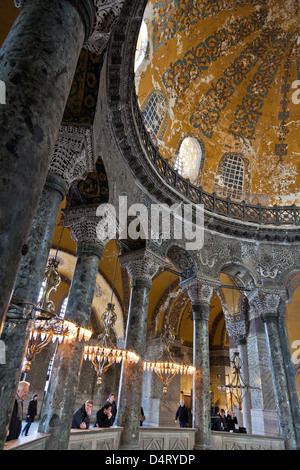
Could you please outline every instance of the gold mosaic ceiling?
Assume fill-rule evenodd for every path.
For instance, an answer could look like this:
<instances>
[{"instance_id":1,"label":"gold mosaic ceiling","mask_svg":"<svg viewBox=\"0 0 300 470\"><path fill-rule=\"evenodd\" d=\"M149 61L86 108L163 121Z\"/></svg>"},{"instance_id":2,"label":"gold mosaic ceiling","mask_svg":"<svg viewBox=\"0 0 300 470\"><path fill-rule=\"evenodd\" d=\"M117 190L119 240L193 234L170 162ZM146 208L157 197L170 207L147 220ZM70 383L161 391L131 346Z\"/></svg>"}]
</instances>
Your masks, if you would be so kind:
<instances>
[{"instance_id":1,"label":"gold mosaic ceiling","mask_svg":"<svg viewBox=\"0 0 300 470\"><path fill-rule=\"evenodd\" d=\"M224 159L228 154L240 156L244 163L243 198L253 203L288 205L294 203L300 205L300 147L299 136L300 103L299 0L163 0L159 2L151 0L146 7L144 18L148 32L148 47L145 59L136 71L136 87L142 112L151 99L153 90L159 90L166 100L166 105L156 141L162 155L174 162L182 141L187 136L195 136L202 145L203 153L198 182L207 190L213 192L217 189ZM160 108L158 117L163 115Z\"/></svg>"}]
</instances>

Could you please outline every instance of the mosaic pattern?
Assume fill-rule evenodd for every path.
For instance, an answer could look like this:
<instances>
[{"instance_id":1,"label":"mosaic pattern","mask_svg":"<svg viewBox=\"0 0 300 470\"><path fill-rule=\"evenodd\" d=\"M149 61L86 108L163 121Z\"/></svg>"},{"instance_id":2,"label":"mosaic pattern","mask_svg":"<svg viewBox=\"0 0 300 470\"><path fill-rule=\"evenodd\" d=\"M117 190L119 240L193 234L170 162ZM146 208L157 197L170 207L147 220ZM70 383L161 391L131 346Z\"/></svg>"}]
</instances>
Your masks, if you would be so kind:
<instances>
[{"instance_id":1,"label":"mosaic pattern","mask_svg":"<svg viewBox=\"0 0 300 470\"><path fill-rule=\"evenodd\" d=\"M233 63L225 69L224 74L210 90L206 94L202 102L197 107L190 120L191 124L197 128L201 128L203 134L208 138L212 138L215 127L220 118L222 112L228 104L236 88L243 82L260 59L262 63L247 89L248 93L243 99L241 104L237 109L235 115L235 120L230 127L230 133L237 137L251 137L254 133L254 128L260 116L261 109L263 105L263 100L267 95L270 87L276 74L279 65L285 55L288 41L286 35L282 29L265 28L259 37L252 41L243 51L239 57L235 59Z\"/></svg>"},{"instance_id":2,"label":"mosaic pattern","mask_svg":"<svg viewBox=\"0 0 300 470\"><path fill-rule=\"evenodd\" d=\"M77 184L72 186L73 192L71 189L71 206L76 206L94 204L107 203L109 198L109 193L108 182L106 172L101 158L99 158L96 164L95 170L84 180L79 181Z\"/></svg>"},{"instance_id":3,"label":"mosaic pattern","mask_svg":"<svg viewBox=\"0 0 300 470\"><path fill-rule=\"evenodd\" d=\"M291 37L292 36L286 37L286 34L279 42L277 37L277 41L271 48L247 88L248 93L243 99L241 105L238 106L235 115L235 121L230 125L229 132L236 138L242 138L242 140L254 138L255 126L259 119L262 113L261 110L264 104L264 100L267 96L270 88L274 80L280 64L286 55Z\"/></svg>"},{"instance_id":4,"label":"mosaic pattern","mask_svg":"<svg viewBox=\"0 0 300 470\"><path fill-rule=\"evenodd\" d=\"M66 123L68 122L80 124L93 124L98 94L100 73L103 63L103 57L96 54L85 49L82 49L78 62L72 85L62 121Z\"/></svg>"},{"instance_id":5,"label":"mosaic pattern","mask_svg":"<svg viewBox=\"0 0 300 470\"><path fill-rule=\"evenodd\" d=\"M232 47L238 44L243 39L259 29L264 25L268 10L267 8L259 12L254 12L251 16L232 22L224 28L219 29L215 34L210 36L204 41L185 53L183 59L178 59L175 63L171 63L169 68L163 75L162 80L167 90L171 95L175 96L177 101L187 89L192 81L198 78L202 71L206 70L211 62L215 61Z\"/></svg>"},{"instance_id":6,"label":"mosaic pattern","mask_svg":"<svg viewBox=\"0 0 300 470\"><path fill-rule=\"evenodd\" d=\"M268 0L184 0L169 0L156 3L154 7L153 32L153 44L155 52L168 40L175 36L176 32L184 30L187 27L196 23L200 20L205 18L212 17L225 10L230 10L247 5L255 6L268 4Z\"/></svg>"},{"instance_id":7,"label":"mosaic pattern","mask_svg":"<svg viewBox=\"0 0 300 470\"><path fill-rule=\"evenodd\" d=\"M287 125L289 118L289 109L288 111L289 99L288 94L290 91L290 80L291 76L290 71L291 67L291 63L292 46L291 46L287 59L284 65L284 75L281 90L282 98L280 102L281 106L281 110L278 114L278 119L280 122L278 135L279 143L275 144L275 155L279 156L279 161L283 161L283 156L287 155L288 146L285 142L286 137L290 131Z\"/></svg>"}]
</instances>

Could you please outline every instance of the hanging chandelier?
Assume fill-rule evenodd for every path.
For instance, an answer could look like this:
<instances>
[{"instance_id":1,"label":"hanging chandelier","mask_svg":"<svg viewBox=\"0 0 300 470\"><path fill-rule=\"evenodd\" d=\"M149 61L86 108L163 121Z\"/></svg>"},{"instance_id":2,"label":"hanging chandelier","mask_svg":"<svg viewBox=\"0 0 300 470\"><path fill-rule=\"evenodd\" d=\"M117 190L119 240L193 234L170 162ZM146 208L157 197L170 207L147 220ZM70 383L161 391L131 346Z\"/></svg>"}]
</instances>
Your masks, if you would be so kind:
<instances>
[{"instance_id":1,"label":"hanging chandelier","mask_svg":"<svg viewBox=\"0 0 300 470\"><path fill-rule=\"evenodd\" d=\"M224 385L216 386L219 391L229 392L230 396L231 405L231 409L233 409L233 399L234 397L238 405L239 410L242 411L243 394L252 390L260 390L260 388L251 386L245 383L243 380L241 372L242 365L241 360L239 356L239 352L234 352L233 358L230 362L233 371L231 380L228 384Z\"/></svg>"},{"instance_id":2,"label":"hanging chandelier","mask_svg":"<svg viewBox=\"0 0 300 470\"><path fill-rule=\"evenodd\" d=\"M117 315L115 311L115 306L112 302L113 298L118 258L118 256L115 267L114 279L112 289L111 300L101 317L101 321L103 329L102 333L98 337L98 341L96 345L86 345L84 351L84 359L92 362L97 373L97 384L102 385L102 378L105 372L115 363L119 364L124 361L135 364L139 363L140 357L133 352L118 348L114 343L112 339L113 329L117 319Z\"/></svg>"},{"instance_id":3,"label":"hanging chandelier","mask_svg":"<svg viewBox=\"0 0 300 470\"><path fill-rule=\"evenodd\" d=\"M169 325L165 325L164 330L162 337L162 341L164 345L164 349L162 355L156 362L144 361L144 370L147 371L155 372L159 378L163 386L163 393L166 394L167 392L168 386L177 374L184 375L192 375L195 371L195 367L190 365L176 363L174 359L170 350L171 345L173 344L175 339L175 335L173 334Z\"/></svg>"},{"instance_id":4,"label":"hanging chandelier","mask_svg":"<svg viewBox=\"0 0 300 470\"><path fill-rule=\"evenodd\" d=\"M35 356L41 352L50 342L68 343L76 340L81 341L88 341L93 332L85 328L79 327L74 323L54 314L55 306L49 297L52 291L56 291L61 281L58 269L59 261L56 256L55 258L50 258L48 262L42 286L41 300L37 304L32 306L32 311L36 311L34 321L31 328L26 354L22 369L22 373L28 373L31 367L31 363Z\"/></svg>"},{"instance_id":5,"label":"hanging chandelier","mask_svg":"<svg viewBox=\"0 0 300 470\"><path fill-rule=\"evenodd\" d=\"M176 363L174 358L171 352L171 347L175 340L175 336L169 324L170 310L171 288L171 274L170 272L169 287L169 297L168 318L167 322L164 326L164 330L161 338L163 345L163 350L162 354L158 360L154 362L148 361L144 361L144 371L154 371L159 378L163 386L163 393L166 394L167 392L168 386L176 375L192 375L196 370L194 366L184 364Z\"/></svg>"}]
</instances>

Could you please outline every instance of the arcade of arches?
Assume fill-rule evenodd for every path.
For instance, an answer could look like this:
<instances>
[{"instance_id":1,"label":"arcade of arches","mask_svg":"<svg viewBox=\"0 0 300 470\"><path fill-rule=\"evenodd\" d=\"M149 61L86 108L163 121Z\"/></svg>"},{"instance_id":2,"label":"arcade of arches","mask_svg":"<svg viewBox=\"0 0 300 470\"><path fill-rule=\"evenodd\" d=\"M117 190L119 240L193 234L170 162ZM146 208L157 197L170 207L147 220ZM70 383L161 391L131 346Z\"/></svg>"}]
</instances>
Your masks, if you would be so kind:
<instances>
[{"instance_id":1,"label":"arcade of arches","mask_svg":"<svg viewBox=\"0 0 300 470\"><path fill-rule=\"evenodd\" d=\"M179 1L161 0L1 0L0 13L0 79L5 85L5 103L0 103L0 221L0 322L1 344L5 344L5 361L0 362L0 442L4 447L29 338L32 319L16 302L37 305L48 260L56 257L61 281L51 295L55 313L92 331L91 344L96 344L103 329L102 314L112 299L116 315L112 336L117 347L136 352L141 361L111 365L99 387L94 366L83 358L84 342L50 343L33 359L25 380L31 384L24 408L33 394L38 393L38 433L46 450L84 448L70 433L73 413L88 399L93 399L92 424L96 413L112 391L118 397L116 423L119 449L215 449L219 433L210 430L210 413L213 406L235 410L239 426L247 428L247 436L234 433L222 448L247 448L247 439L257 439L248 448L271 448L275 441L287 449L300 449L300 199L299 192L300 170L300 107L297 86L300 82L299 0L281 0ZM188 233L177 238L173 224L168 238L161 229L155 238L113 237L103 242L99 236L99 220L119 232L138 219L140 205L149 211L153 203L177 207L203 205L203 243L196 249L188 249ZM143 368L143 360L156 361L163 350L164 325L169 325L175 337L170 349L176 362L195 365L194 375L175 375L165 395L157 375ZM232 357L239 352L242 380L251 388L243 392L241 402L223 386L233 379ZM188 429L181 430L173 420L182 397L191 414ZM111 434L106 434L97 448L112 449ZM169 444L162 443L159 428L170 434ZM140 406L147 418L140 428ZM107 204L105 214L98 212L99 205ZM190 223L196 233L195 218ZM127 206L119 208L125 197Z\"/></svg>"}]
</instances>

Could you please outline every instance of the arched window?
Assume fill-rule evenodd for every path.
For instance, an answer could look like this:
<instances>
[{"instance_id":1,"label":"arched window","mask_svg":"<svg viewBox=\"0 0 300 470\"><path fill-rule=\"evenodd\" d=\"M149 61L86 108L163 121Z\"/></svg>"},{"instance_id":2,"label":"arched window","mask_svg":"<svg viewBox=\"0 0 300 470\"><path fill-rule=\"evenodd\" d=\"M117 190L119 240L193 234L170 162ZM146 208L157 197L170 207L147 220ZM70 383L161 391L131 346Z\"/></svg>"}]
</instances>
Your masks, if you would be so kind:
<instances>
[{"instance_id":1,"label":"arched window","mask_svg":"<svg viewBox=\"0 0 300 470\"><path fill-rule=\"evenodd\" d=\"M193 184L197 181L203 157L203 148L199 141L192 137L186 137L182 142L175 160L174 169L177 169L179 174L185 178L188 178Z\"/></svg>"},{"instance_id":2,"label":"arched window","mask_svg":"<svg viewBox=\"0 0 300 470\"><path fill-rule=\"evenodd\" d=\"M145 21L143 21L141 25L141 26L137 43L135 58L135 64L134 68L135 72L142 63L146 56L147 49L148 43L148 33L147 26Z\"/></svg>"},{"instance_id":3,"label":"arched window","mask_svg":"<svg viewBox=\"0 0 300 470\"><path fill-rule=\"evenodd\" d=\"M217 180L217 194L221 196L226 197L230 196L233 200L241 200L243 197L244 182L245 174L245 166L244 161L242 157L236 154L232 153L224 156L220 164L219 169L219 174Z\"/></svg>"},{"instance_id":4,"label":"arched window","mask_svg":"<svg viewBox=\"0 0 300 470\"><path fill-rule=\"evenodd\" d=\"M148 97L142 107L142 112L144 119L145 125L152 138L161 138L164 132L166 126L167 112L167 101L165 96L163 92L159 90L153 90Z\"/></svg>"}]
</instances>

